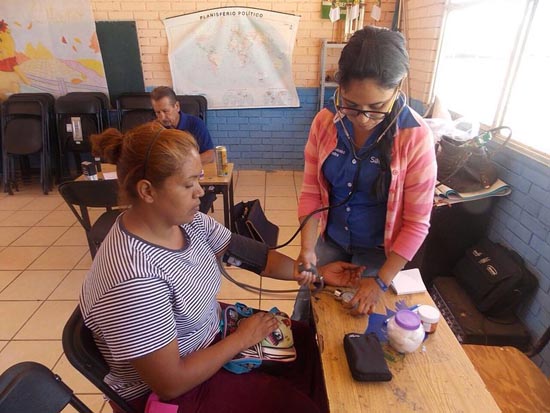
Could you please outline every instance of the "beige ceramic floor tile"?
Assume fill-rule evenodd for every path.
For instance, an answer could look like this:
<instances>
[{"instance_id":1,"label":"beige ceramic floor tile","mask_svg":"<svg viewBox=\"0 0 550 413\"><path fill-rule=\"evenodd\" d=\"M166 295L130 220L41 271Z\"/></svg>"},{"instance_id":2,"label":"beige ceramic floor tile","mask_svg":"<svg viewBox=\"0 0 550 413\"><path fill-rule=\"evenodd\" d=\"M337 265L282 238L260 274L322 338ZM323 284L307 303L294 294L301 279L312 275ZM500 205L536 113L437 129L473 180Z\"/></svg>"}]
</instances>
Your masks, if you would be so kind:
<instances>
[{"instance_id":1,"label":"beige ceramic floor tile","mask_svg":"<svg viewBox=\"0 0 550 413\"><path fill-rule=\"evenodd\" d=\"M76 245L88 246L88 245L84 229L80 226L72 226L60 237L55 241L54 245L59 246L78 246Z\"/></svg>"},{"instance_id":2,"label":"beige ceramic floor tile","mask_svg":"<svg viewBox=\"0 0 550 413\"><path fill-rule=\"evenodd\" d=\"M297 205L297 201L295 196L291 197L287 197L281 196L277 197L267 196L266 195L265 210L277 210L292 211L294 215L296 215Z\"/></svg>"},{"instance_id":3,"label":"beige ceramic floor tile","mask_svg":"<svg viewBox=\"0 0 550 413\"><path fill-rule=\"evenodd\" d=\"M294 185L288 186L277 186L273 185L271 186L267 186L266 189L266 196L269 197L292 197L297 200L297 194Z\"/></svg>"},{"instance_id":4,"label":"beige ceramic floor tile","mask_svg":"<svg viewBox=\"0 0 550 413\"><path fill-rule=\"evenodd\" d=\"M27 227L35 225L46 216L50 212L46 211L16 211L0 222L0 226L4 227L5 226L11 227L18 226L22 226Z\"/></svg>"},{"instance_id":5,"label":"beige ceramic floor tile","mask_svg":"<svg viewBox=\"0 0 550 413\"><path fill-rule=\"evenodd\" d=\"M0 246L7 246L19 238L24 232L28 230L28 227L4 227L0 229Z\"/></svg>"},{"instance_id":6,"label":"beige ceramic floor tile","mask_svg":"<svg viewBox=\"0 0 550 413\"><path fill-rule=\"evenodd\" d=\"M294 245L288 245L277 250L281 253L293 259L297 258L300 252L300 246Z\"/></svg>"},{"instance_id":7,"label":"beige ceramic floor tile","mask_svg":"<svg viewBox=\"0 0 550 413\"><path fill-rule=\"evenodd\" d=\"M58 211L64 211L71 212L70 207L64 202L58 206L55 210Z\"/></svg>"},{"instance_id":8,"label":"beige ceramic floor tile","mask_svg":"<svg viewBox=\"0 0 550 413\"><path fill-rule=\"evenodd\" d=\"M223 300L219 299L218 301L223 303L230 304L234 304L237 302L244 304L249 307L257 309L261 308L260 307L260 300L258 299L239 299L235 300L227 299Z\"/></svg>"},{"instance_id":9,"label":"beige ceramic floor tile","mask_svg":"<svg viewBox=\"0 0 550 413\"><path fill-rule=\"evenodd\" d=\"M265 175L257 174L259 175L251 175L239 176L238 180L237 189L240 190L240 188L245 188L251 186L265 186Z\"/></svg>"},{"instance_id":10,"label":"beige ceramic floor tile","mask_svg":"<svg viewBox=\"0 0 550 413\"><path fill-rule=\"evenodd\" d=\"M298 227L299 223L296 211L294 210L282 211L284 210L266 210L265 213L268 220L275 224L279 226L294 226Z\"/></svg>"},{"instance_id":11,"label":"beige ceramic floor tile","mask_svg":"<svg viewBox=\"0 0 550 413\"><path fill-rule=\"evenodd\" d=\"M285 300L292 300L296 297L297 291L293 291L299 289L298 283L294 281L287 281L274 279L266 277L262 277L262 290L261 297L262 301L265 299L274 300L278 299ZM293 290L291 291L282 293L280 292L267 292L266 290L280 291L285 290Z\"/></svg>"},{"instance_id":12,"label":"beige ceramic floor tile","mask_svg":"<svg viewBox=\"0 0 550 413\"><path fill-rule=\"evenodd\" d=\"M62 196L49 195L46 197L42 197L33 202L27 204L20 209L24 210L35 210L52 211L64 203Z\"/></svg>"},{"instance_id":13,"label":"beige ceramic floor tile","mask_svg":"<svg viewBox=\"0 0 550 413\"><path fill-rule=\"evenodd\" d=\"M60 338L59 340L46 340L32 341L22 340L24 341L12 340L0 353L0 371L4 371L6 368L23 361L27 361L31 360L42 364L51 369L59 359L62 354L62 346Z\"/></svg>"},{"instance_id":14,"label":"beige ceramic floor tile","mask_svg":"<svg viewBox=\"0 0 550 413\"><path fill-rule=\"evenodd\" d=\"M0 252L0 270L24 270L39 256L46 250L46 247L13 247L9 246Z\"/></svg>"},{"instance_id":15,"label":"beige ceramic floor tile","mask_svg":"<svg viewBox=\"0 0 550 413\"><path fill-rule=\"evenodd\" d=\"M51 246L29 266L29 269L39 270L62 269L72 270L83 256L88 253L88 248L84 246Z\"/></svg>"},{"instance_id":16,"label":"beige ceramic floor tile","mask_svg":"<svg viewBox=\"0 0 550 413\"><path fill-rule=\"evenodd\" d=\"M51 300L78 300L83 281L87 273L87 270L73 270L68 274L58 287L57 287L49 298Z\"/></svg>"},{"instance_id":17,"label":"beige ceramic floor tile","mask_svg":"<svg viewBox=\"0 0 550 413\"><path fill-rule=\"evenodd\" d=\"M112 409L109 405L104 411L104 404L106 404L104 397L100 394L75 394L92 412L96 412L100 413L104 412L108 413L112 413ZM63 409L61 413L75 413L78 411L69 405ZM62 375L61 378L65 381Z\"/></svg>"},{"instance_id":18,"label":"beige ceramic floor tile","mask_svg":"<svg viewBox=\"0 0 550 413\"><path fill-rule=\"evenodd\" d=\"M269 189L270 186L294 186L294 179L292 171L283 171L279 173L266 173L266 185Z\"/></svg>"},{"instance_id":19,"label":"beige ceramic floor tile","mask_svg":"<svg viewBox=\"0 0 550 413\"><path fill-rule=\"evenodd\" d=\"M9 341L4 341L0 340L0 354L2 350L2 349L7 346L7 343L8 345Z\"/></svg>"},{"instance_id":20,"label":"beige ceramic floor tile","mask_svg":"<svg viewBox=\"0 0 550 413\"><path fill-rule=\"evenodd\" d=\"M265 299L267 300L262 299L260 303L260 309L267 311L276 306L280 311L287 313L286 314L290 317L292 314L294 306L294 300L282 299L277 300Z\"/></svg>"},{"instance_id":21,"label":"beige ceramic floor tile","mask_svg":"<svg viewBox=\"0 0 550 413\"><path fill-rule=\"evenodd\" d=\"M63 355L54 367L53 371L60 376L67 385L76 393L99 393L99 391L92 383L70 364L65 355Z\"/></svg>"},{"instance_id":22,"label":"beige ceramic floor tile","mask_svg":"<svg viewBox=\"0 0 550 413\"><path fill-rule=\"evenodd\" d=\"M92 263L92 259L90 254L88 250L85 255L81 258L74 268L76 270L89 270L91 267Z\"/></svg>"},{"instance_id":23,"label":"beige ceramic floor tile","mask_svg":"<svg viewBox=\"0 0 550 413\"><path fill-rule=\"evenodd\" d=\"M10 284L21 272L22 271L0 271L0 292Z\"/></svg>"},{"instance_id":24,"label":"beige ceramic floor tile","mask_svg":"<svg viewBox=\"0 0 550 413\"><path fill-rule=\"evenodd\" d=\"M6 197L0 199L0 210L16 211L20 210L35 200L35 197L21 196L14 195Z\"/></svg>"},{"instance_id":25,"label":"beige ceramic floor tile","mask_svg":"<svg viewBox=\"0 0 550 413\"><path fill-rule=\"evenodd\" d=\"M78 301L47 301L42 305L17 334L15 338L19 340L53 340L61 338L63 329L67 321L77 305Z\"/></svg>"},{"instance_id":26,"label":"beige ceramic floor tile","mask_svg":"<svg viewBox=\"0 0 550 413\"><path fill-rule=\"evenodd\" d=\"M73 225L77 222L76 218L72 212L68 211L52 211L39 222L35 225L40 226L49 226L53 227L55 226L68 227Z\"/></svg>"},{"instance_id":27,"label":"beige ceramic floor tile","mask_svg":"<svg viewBox=\"0 0 550 413\"><path fill-rule=\"evenodd\" d=\"M298 228L299 227L280 226L279 229L278 243L279 245L287 242L290 238L290 237L294 235ZM301 233L298 233L296 237L295 237L293 241L291 241L289 245L295 245L300 246L301 244Z\"/></svg>"},{"instance_id":28,"label":"beige ceramic floor tile","mask_svg":"<svg viewBox=\"0 0 550 413\"><path fill-rule=\"evenodd\" d=\"M229 302L242 299L260 299L259 293L245 290L241 288L226 278L222 276L222 284L218 298L220 301L229 300ZM228 269L229 275L237 281L243 283L245 283L254 287L259 288L260 286L260 277L254 273L234 267Z\"/></svg>"},{"instance_id":29,"label":"beige ceramic floor tile","mask_svg":"<svg viewBox=\"0 0 550 413\"><path fill-rule=\"evenodd\" d=\"M67 270L58 270L54 271L25 271L18 276L0 295L0 300L46 300L49 296L61 282L67 274Z\"/></svg>"},{"instance_id":30,"label":"beige ceramic floor tile","mask_svg":"<svg viewBox=\"0 0 550 413\"><path fill-rule=\"evenodd\" d=\"M10 340L36 310L42 302L6 301L0 301L0 339L5 340Z\"/></svg>"},{"instance_id":31,"label":"beige ceramic floor tile","mask_svg":"<svg viewBox=\"0 0 550 413\"><path fill-rule=\"evenodd\" d=\"M66 227L35 227L30 229L15 241L11 244L14 246L50 246L66 231Z\"/></svg>"},{"instance_id":32,"label":"beige ceramic floor tile","mask_svg":"<svg viewBox=\"0 0 550 413\"><path fill-rule=\"evenodd\" d=\"M263 198L265 195L265 188L263 185L257 186L247 185L249 186L243 185L239 185L234 192L234 197L237 198L249 199L252 197L259 197Z\"/></svg>"},{"instance_id":33,"label":"beige ceramic floor tile","mask_svg":"<svg viewBox=\"0 0 550 413\"><path fill-rule=\"evenodd\" d=\"M7 210L0 210L0 222L5 220L9 217L15 213L15 211Z\"/></svg>"}]
</instances>

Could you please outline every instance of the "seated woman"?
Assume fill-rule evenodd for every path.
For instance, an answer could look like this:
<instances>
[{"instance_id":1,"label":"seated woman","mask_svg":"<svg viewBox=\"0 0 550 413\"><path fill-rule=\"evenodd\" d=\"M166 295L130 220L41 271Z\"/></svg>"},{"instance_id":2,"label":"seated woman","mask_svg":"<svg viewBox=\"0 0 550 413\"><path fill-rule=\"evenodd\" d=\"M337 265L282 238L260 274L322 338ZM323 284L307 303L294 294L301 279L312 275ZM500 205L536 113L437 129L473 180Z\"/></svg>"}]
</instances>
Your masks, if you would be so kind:
<instances>
[{"instance_id":1,"label":"seated woman","mask_svg":"<svg viewBox=\"0 0 550 413\"><path fill-rule=\"evenodd\" d=\"M131 207L119 217L98 251L81 291L80 304L86 325L92 330L97 345L110 367L105 381L141 412L151 391L186 412L327 412L327 407L318 354L313 334L304 324L293 323L292 327L298 358L270 372L261 368L238 376L221 368L241 351L259 342L278 327L276 319L271 313L260 312L241 322L236 332L221 340L219 331L220 305L216 299L222 281L216 259L222 256L236 235L210 217L197 211L203 191L199 183L202 168L197 146L190 134L151 123L139 127L123 135L114 128L92 137L93 151L109 162L116 164L120 191ZM262 276L297 281L302 284L313 281L309 273L299 273L294 280L294 260L275 251L269 251ZM363 268L344 263L333 263L319 269L328 283L349 286L357 281Z\"/></svg>"}]
</instances>

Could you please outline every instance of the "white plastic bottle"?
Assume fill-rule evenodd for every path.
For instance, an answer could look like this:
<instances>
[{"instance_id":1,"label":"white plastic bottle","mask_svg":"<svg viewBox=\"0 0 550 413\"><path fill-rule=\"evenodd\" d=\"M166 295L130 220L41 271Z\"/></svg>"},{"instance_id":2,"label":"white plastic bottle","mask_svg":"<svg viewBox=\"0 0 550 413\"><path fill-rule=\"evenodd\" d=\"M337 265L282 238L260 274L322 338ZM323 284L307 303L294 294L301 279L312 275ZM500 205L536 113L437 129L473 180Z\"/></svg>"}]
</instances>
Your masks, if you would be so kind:
<instances>
[{"instance_id":1,"label":"white plastic bottle","mask_svg":"<svg viewBox=\"0 0 550 413\"><path fill-rule=\"evenodd\" d=\"M387 328L389 343L395 350L401 353L411 353L418 349L426 335L419 316L411 310L400 310L388 321Z\"/></svg>"}]
</instances>

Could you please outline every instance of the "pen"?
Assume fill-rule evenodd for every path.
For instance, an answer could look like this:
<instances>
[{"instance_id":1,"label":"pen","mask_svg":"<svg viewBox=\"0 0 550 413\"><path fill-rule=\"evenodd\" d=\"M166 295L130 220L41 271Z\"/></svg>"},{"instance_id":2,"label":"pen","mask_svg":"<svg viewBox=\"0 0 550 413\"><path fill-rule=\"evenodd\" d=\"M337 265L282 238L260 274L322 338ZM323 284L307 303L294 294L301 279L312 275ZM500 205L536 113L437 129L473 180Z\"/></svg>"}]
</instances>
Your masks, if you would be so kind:
<instances>
[{"instance_id":1,"label":"pen","mask_svg":"<svg viewBox=\"0 0 550 413\"><path fill-rule=\"evenodd\" d=\"M407 308L408 310L412 311L416 311L421 304L416 304L412 306ZM394 315L392 315L385 320L383 324L386 325L387 325L389 321L393 316Z\"/></svg>"}]
</instances>

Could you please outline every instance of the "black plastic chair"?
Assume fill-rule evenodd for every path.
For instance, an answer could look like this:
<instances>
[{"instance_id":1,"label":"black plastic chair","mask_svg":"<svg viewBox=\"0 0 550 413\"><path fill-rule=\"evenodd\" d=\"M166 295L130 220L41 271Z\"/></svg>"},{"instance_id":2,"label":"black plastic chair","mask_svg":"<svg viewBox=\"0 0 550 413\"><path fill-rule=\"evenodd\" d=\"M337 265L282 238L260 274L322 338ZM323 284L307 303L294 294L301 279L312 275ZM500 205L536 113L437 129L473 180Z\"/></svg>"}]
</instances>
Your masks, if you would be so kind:
<instances>
[{"instance_id":1,"label":"black plastic chair","mask_svg":"<svg viewBox=\"0 0 550 413\"><path fill-rule=\"evenodd\" d=\"M207 100L204 96L200 95L177 95L176 98L180 105L181 112L199 117L201 119L206 123L207 109Z\"/></svg>"},{"instance_id":2,"label":"black plastic chair","mask_svg":"<svg viewBox=\"0 0 550 413\"><path fill-rule=\"evenodd\" d=\"M89 181L83 180L81 181L68 181L59 185L59 192L85 230L91 256L94 258L100 245L119 215L124 209L120 207L118 199L118 180L107 180ZM105 208L106 211L100 215L98 219L92 224L90 219L89 208Z\"/></svg>"},{"instance_id":3,"label":"black plastic chair","mask_svg":"<svg viewBox=\"0 0 550 413\"><path fill-rule=\"evenodd\" d=\"M58 133L60 157L60 163L59 167L62 173L70 170L66 165L66 155L72 152L77 170L80 169L80 165L82 160L81 154L88 154L88 158L91 158L91 150L90 135L102 132L108 126L107 109L104 104L108 104L108 99L104 94L92 92L88 93L84 92L73 92L58 98L55 104L55 109L58 127ZM79 130L75 131L75 126L79 126Z\"/></svg>"},{"instance_id":4,"label":"black plastic chair","mask_svg":"<svg viewBox=\"0 0 550 413\"><path fill-rule=\"evenodd\" d=\"M3 104L1 124L2 134L2 150L4 191L13 196L13 189L18 190L17 182L15 176L14 156L23 156L40 153L40 179L44 195L52 189L51 160L52 153L51 148L51 135L53 128L51 121L53 108L53 96L46 94L38 94L24 93L11 95Z\"/></svg>"},{"instance_id":5,"label":"black plastic chair","mask_svg":"<svg viewBox=\"0 0 550 413\"><path fill-rule=\"evenodd\" d=\"M122 410L128 413L138 413L130 404L104 382L104 377L109 373L109 367L101 354L94 341L92 332L86 327L79 307L77 307L64 327L62 339L62 343L65 354L70 363L91 382L105 395Z\"/></svg>"},{"instance_id":6,"label":"black plastic chair","mask_svg":"<svg viewBox=\"0 0 550 413\"><path fill-rule=\"evenodd\" d=\"M153 109L149 92L136 92L134 93L123 93L116 99L116 103L119 123L119 129L123 133L135 127L151 121L155 119L155 115Z\"/></svg>"},{"instance_id":7,"label":"black plastic chair","mask_svg":"<svg viewBox=\"0 0 550 413\"><path fill-rule=\"evenodd\" d=\"M0 413L60 413L68 404L81 413L93 413L57 375L41 364L29 361L19 363L7 369L0 377Z\"/></svg>"}]
</instances>

